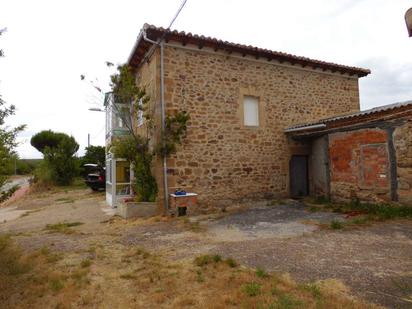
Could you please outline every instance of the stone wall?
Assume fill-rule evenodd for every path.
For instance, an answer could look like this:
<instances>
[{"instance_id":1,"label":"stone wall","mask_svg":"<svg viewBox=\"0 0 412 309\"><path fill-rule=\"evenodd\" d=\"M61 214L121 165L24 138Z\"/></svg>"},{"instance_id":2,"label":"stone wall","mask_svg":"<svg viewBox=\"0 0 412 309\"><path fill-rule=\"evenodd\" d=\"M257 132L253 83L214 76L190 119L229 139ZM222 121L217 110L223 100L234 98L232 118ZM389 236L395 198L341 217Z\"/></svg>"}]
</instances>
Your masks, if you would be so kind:
<instances>
[{"instance_id":1,"label":"stone wall","mask_svg":"<svg viewBox=\"0 0 412 309\"><path fill-rule=\"evenodd\" d=\"M397 190L399 202L412 205L412 121L410 118L409 121L398 127L394 130L393 137L394 144L396 152L397 168L398 180L398 190Z\"/></svg>"},{"instance_id":2,"label":"stone wall","mask_svg":"<svg viewBox=\"0 0 412 309\"><path fill-rule=\"evenodd\" d=\"M388 134L386 130L376 128L372 129L362 129L353 131L334 133L329 135L330 184L331 190L331 197L335 200L348 200L356 198L365 201L379 202L384 201L390 201L391 197L390 178L390 171L387 138L388 140Z\"/></svg>"},{"instance_id":3,"label":"stone wall","mask_svg":"<svg viewBox=\"0 0 412 309\"><path fill-rule=\"evenodd\" d=\"M165 98L168 114L185 109L190 115L191 119L188 126L187 136L175 155L168 159L169 191L180 188L199 193L199 203L215 205L240 199L269 197L279 195L289 195L289 161L293 150L283 131L287 127L297 123L310 122L325 117L359 110L358 78L319 72L296 67L287 67L246 57L234 57L201 49L192 50L167 46L165 50ZM260 111L260 127L245 127L243 123L242 108L242 99L244 95L259 97Z\"/></svg>"}]
</instances>

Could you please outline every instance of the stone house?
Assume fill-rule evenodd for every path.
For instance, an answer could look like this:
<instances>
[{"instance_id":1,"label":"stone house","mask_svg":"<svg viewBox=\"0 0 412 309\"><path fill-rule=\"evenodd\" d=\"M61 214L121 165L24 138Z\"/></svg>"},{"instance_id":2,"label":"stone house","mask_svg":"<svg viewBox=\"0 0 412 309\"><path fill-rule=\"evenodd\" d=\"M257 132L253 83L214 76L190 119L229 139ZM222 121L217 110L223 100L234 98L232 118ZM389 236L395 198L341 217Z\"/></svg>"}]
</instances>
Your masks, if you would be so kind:
<instances>
[{"instance_id":1,"label":"stone house","mask_svg":"<svg viewBox=\"0 0 412 309\"><path fill-rule=\"evenodd\" d=\"M307 142L293 137L284 130L298 123L311 123L338 115L356 113L360 111L358 79L369 74L370 70L326 62L224 41L188 33L167 30L145 24L139 35L127 63L134 68L137 83L145 88L151 99L149 105L154 114L155 133L154 140L158 137L165 115L185 110L190 116L186 137L176 153L163 162L159 158L154 165L154 173L159 185L159 204L167 204L169 194L180 188L197 193L200 206L224 205L238 200L283 197L295 194L304 195L313 192L313 172L311 168ZM291 171L295 177L307 179L306 187L293 193ZM142 133L148 128L140 115L136 115L135 130ZM292 171L297 166L298 174ZM298 156L308 156L302 160Z\"/></svg>"}]
</instances>

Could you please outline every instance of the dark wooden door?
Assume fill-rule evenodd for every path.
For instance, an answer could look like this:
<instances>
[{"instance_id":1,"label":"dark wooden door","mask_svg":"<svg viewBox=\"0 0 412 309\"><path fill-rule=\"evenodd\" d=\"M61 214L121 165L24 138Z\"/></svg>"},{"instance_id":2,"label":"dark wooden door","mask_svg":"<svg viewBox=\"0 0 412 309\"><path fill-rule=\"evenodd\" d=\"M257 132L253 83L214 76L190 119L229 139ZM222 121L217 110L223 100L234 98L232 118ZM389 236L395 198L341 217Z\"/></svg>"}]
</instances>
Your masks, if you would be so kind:
<instances>
[{"instance_id":1,"label":"dark wooden door","mask_svg":"<svg viewBox=\"0 0 412 309\"><path fill-rule=\"evenodd\" d=\"M292 197L300 197L307 196L308 194L309 183L308 182L308 157L301 155L292 155L290 162L290 191Z\"/></svg>"}]
</instances>

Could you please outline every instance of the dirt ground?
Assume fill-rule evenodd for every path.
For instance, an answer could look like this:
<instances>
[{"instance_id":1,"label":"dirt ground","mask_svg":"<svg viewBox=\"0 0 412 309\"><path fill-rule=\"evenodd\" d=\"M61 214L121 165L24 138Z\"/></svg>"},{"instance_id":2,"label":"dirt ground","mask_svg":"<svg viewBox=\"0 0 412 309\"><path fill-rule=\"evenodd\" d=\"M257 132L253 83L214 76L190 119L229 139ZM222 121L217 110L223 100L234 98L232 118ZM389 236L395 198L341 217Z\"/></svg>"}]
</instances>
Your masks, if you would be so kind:
<instances>
[{"instance_id":1,"label":"dirt ground","mask_svg":"<svg viewBox=\"0 0 412 309\"><path fill-rule=\"evenodd\" d=\"M333 220L346 220L341 214L310 212L299 203L291 202L284 204L257 203L252 209L231 211L224 213L185 218L167 218L157 217L148 219L124 220L113 216L114 212L104 204L104 195L84 189L73 191L63 190L29 195L0 211L0 234L10 234L16 242L28 251L40 250L46 247L55 252L64 254L65 268L98 255L102 256L102 263L94 263L91 267L90 279L95 283L87 295L82 295L82 301L87 304L92 296L104 291L99 307L108 308L139 307L145 303L135 295L132 301L129 292L131 281L118 279L129 276L127 267L121 267L129 248L142 248L163 258L177 267L183 263L191 263L195 257L204 254L219 254L225 258L232 258L248 267L259 268L276 273L289 273L291 277L301 283L327 279L337 279L343 282L356 297L390 308L412 308L412 221L391 221L341 230L324 229L319 223L327 224ZM79 223L72 228L58 232L52 232L45 226L62 223ZM113 261L119 261L118 266Z\"/></svg>"}]
</instances>

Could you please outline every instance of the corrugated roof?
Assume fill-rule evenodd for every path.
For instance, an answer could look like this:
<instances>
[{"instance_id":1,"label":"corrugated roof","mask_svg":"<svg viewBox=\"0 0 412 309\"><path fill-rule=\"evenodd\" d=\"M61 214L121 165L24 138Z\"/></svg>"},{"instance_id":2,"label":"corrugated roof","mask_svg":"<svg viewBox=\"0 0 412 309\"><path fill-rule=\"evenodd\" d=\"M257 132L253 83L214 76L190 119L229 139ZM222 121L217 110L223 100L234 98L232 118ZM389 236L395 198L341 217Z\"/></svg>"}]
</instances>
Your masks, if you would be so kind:
<instances>
[{"instance_id":1,"label":"corrugated roof","mask_svg":"<svg viewBox=\"0 0 412 309\"><path fill-rule=\"evenodd\" d=\"M338 72L342 74L356 75L362 77L370 74L370 70L356 67L337 64L294 55L286 53L264 49L248 45L243 45L221 40L211 37L207 37L175 30L170 30L148 24L144 24L143 29L146 33L148 38L155 41L163 37L166 41L178 41L184 45L189 44L197 45L200 49L204 47L209 47L215 50L224 50L230 53L235 52L239 53L244 56L249 55L259 58L265 58L269 61L276 60L280 62L288 62L293 65L298 64L304 67L311 67L315 69L319 68L325 71L329 70L333 72ZM129 64L134 65L139 65L144 56L145 52L148 48L148 44L144 44L144 40L139 36L137 44L135 46L129 59Z\"/></svg>"},{"instance_id":2,"label":"corrugated roof","mask_svg":"<svg viewBox=\"0 0 412 309\"><path fill-rule=\"evenodd\" d=\"M330 123L341 120L355 118L367 115L370 115L382 112L384 112L408 106L412 107L412 99L407 101L401 102L381 106L366 110L348 114L331 117L319 120L319 121L295 125L288 128L285 131L291 130L296 131L296 129L300 129L305 130L305 128L309 128L317 125Z\"/></svg>"}]
</instances>

